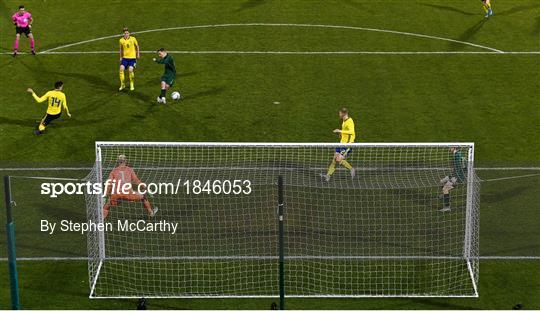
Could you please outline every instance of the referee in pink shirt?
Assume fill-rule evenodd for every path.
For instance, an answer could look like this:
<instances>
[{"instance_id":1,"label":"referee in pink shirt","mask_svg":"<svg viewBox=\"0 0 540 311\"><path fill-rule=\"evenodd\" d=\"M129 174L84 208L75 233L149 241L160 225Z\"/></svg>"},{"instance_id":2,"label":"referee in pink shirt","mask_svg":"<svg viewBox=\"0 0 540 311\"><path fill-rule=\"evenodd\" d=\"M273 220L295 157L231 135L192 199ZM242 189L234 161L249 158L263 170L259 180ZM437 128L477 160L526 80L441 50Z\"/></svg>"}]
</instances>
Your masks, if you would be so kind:
<instances>
[{"instance_id":1,"label":"referee in pink shirt","mask_svg":"<svg viewBox=\"0 0 540 311\"><path fill-rule=\"evenodd\" d=\"M31 29L31 25L33 21L32 15L26 10L24 5L21 5L18 12L14 13L12 16L12 20L16 28L16 37L13 48L14 52L13 53L13 57L17 56L21 34L23 34L29 39L30 43L31 53L35 56L35 41Z\"/></svg>"}]
</instances>

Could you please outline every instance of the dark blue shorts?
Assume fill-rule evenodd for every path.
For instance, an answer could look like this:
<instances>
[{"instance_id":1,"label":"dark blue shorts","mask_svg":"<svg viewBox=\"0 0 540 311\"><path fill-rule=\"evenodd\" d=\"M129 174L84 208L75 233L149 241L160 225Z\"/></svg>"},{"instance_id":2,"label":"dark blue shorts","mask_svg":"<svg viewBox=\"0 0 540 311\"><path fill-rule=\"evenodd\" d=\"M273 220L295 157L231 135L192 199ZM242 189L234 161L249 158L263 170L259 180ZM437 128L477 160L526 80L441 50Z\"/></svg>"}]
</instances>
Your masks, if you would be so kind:
<instances>
[{"instance_id":1,"label":"dark blue shorts","mask_svg":"<svg viewBox=\"0 0 540 311\"><path fill-rule=\"evenodd\" d=\"M351 152L352 154L352 150L353 149L349 148L339 147L341 148L336 148L335 151L336 153L340 153L342 156L347 157Z\"/></svg>"},{"instance_id":2,"label":"dark blue shorts","mask_svg":"<svg viewBox=\"0 0 540 311\"><path fill-rule=\"evenodd\" d=\"M122 65L126 68L132 67L136 67L136 59L122 58L121 65Z\"/></svg>"}]
</instances>

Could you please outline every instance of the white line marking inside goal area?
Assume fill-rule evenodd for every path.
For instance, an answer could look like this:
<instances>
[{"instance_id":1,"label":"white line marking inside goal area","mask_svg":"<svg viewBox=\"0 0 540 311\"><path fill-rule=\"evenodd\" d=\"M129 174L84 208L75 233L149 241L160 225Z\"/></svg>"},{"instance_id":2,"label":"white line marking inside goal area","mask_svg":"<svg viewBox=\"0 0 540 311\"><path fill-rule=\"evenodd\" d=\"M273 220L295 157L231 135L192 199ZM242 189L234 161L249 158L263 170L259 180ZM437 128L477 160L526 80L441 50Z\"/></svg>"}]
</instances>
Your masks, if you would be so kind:
<instances>
[{"instance_id":1,"label":"white line marking inside goal area","mask_svg":"<svg viewBox=\"0 0 540 311\"><path fill-rule=\"evenodd\" d=\"M463 260L463 257L453 256L285 256L285 259L294 260L350 260L354 259L363 260L379 260L383 259L390 260ZM106 258L106 260L122 260L126 261L133 260L220 260L271 260L278 259L278 256L181 256L169 257L147 256L139 257L116 257ZM91 258L86 257L19 257L16 261L86 261ZM469 259L492 260L540 260L540 256L482 256ZM0 261L8 261L8 258L2 257Z\"/></svg>"},{"instance_id":2,"label":"white line marking inside goal area","mask_svg":"<svg viewBox=\"0 0 540 311\"><path fill-rule=\"evenodd\" d=\"M199 25L183 26L144 30L131 33L134 34L132 35L157 32L193 29L215 28L236 27L263 27L316 28L355 30L394 34L399 35L429 39L456 43L494 52L499 53L503 53L505 52L494 48L468 42L442 37L415 33L391 30L383 29L349 26L314 24L273 23L230 23L228 24L221 24ZM45 54L70 47L81 45L98 41L115 38L119 38L123 34L117 34L90 39L60 46L42 51L38 54Z\"/></svg>"},{"instance_id":3,"label":"white line marking inside goal area","mask_svg":"<svg viewBox=\"0 0 540 311\"><path fill-rule=\"evenodd\" d=\"M178 50L172 50L168 53L175 54L179 54L216 55L220 54L225 55L397 55L395 56L404 55L540 55L540 51L508 51L503 52L481 51L246 51L230 50L200 51ZM39 54L54 55L91 55L114 54L118 54L118 51L61 51L59 52L53 52L41 53ZM141 54L155 54L155 51L141 51ZM11 52L2 52L1 55L11 55ZM27 53L18 53L21 54L29 54Z\"/></svg>"}]
</instances>

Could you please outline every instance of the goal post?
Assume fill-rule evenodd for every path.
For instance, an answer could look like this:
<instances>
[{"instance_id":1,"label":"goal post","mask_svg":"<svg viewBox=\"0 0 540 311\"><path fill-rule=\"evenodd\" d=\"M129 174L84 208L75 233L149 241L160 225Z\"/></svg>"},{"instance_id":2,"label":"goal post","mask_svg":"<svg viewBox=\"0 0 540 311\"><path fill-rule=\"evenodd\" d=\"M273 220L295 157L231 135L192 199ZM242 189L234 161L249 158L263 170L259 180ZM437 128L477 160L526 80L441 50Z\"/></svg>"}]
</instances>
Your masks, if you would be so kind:
<instances>
[{"instance_id":1,"label":"goal post","mask_svg":"<svg viewBox=\"0 0 540 311\"><path fill-rule=\"evenodd\" d=\"M141 298L308 297L477 297L479 266L479 181L474 170L474 143L366 143L344 144L310 143L187 143L165 142L96 142L96 164L86 180L103 185L121 156L146 187L135 190L152 192L140 200L114 200L104 220L103 208L111 200L99 194L86 194L87 221L109 225L106 230L88 233L88 264L91 298ZM346 161L357 171L351 172L345 162L335 162L334 155L342 152L346 155ZM328 177L328 166L335 166L336 170ZM149 213L148 205L157 210L156 214Z\"/></svg>"}]
</instances>

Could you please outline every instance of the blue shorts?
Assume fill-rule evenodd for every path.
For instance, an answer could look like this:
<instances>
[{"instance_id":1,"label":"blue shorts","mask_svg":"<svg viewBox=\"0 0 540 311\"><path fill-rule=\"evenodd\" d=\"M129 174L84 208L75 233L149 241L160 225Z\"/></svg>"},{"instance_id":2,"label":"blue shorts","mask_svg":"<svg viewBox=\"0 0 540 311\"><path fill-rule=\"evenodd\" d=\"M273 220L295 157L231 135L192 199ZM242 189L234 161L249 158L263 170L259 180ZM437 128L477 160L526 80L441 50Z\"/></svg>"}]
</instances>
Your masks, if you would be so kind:
<instances>
[{"instance_id":1,"label":"blue shorts","mask_svg":"<svg viewBox=\"0 0 540 311\"><path fill-rule=\"evenodd\" d=\"M138 60L134 59L126 58L122 58L121 65L122 65L126 68L133 67L135 68L136 66L136 61Z\"/></svg>"},{"instance_id":2,"label":"blue shorts","mask_svg":"<svg viewBox=\"0 0 540 311\"><path fill-rule=\"evenodd\" d=\"M351 152L352 154L352 150L353 149L349 148L339 147L341 148L336 148L335 151L336 153L340 153L342 156L347 157Z\"/></svg>"}]
</instances>

